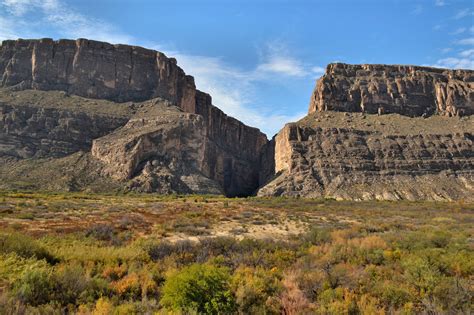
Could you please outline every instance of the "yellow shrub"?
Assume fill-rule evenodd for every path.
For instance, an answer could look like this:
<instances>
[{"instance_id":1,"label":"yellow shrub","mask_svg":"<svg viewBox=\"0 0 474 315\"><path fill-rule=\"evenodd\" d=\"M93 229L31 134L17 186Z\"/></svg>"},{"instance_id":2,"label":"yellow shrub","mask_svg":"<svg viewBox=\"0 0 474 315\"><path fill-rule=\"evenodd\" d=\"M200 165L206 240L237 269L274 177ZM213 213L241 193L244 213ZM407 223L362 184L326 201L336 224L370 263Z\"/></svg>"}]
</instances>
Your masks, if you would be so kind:
<instances>
[{"instance_id":1,"label":"yellow shrub","mask_svg":"<svg viewBox=\"0 0 474 315\"><path fill-rule=\"evenodd\" d=\"M385 241L380 237L375 235L365 237L352 239L347 242L351 245L359 248L368 250L373 249L385 249L388 247Z\"/></svg>"},{"instance_id":2,"label":"yellow shrub","mask_svg":"<svg viewBox=\"0 0 474 315\"><path fill-rule=\"evenodd\" d=\"M136 273L132 273L128 275L117 281L111 283L111 286L114 291L120 295L131 295L135 297L139 295L141 287L138 275Z\"/></svg>"},{"instance_id":3,"label":"yellow shrub","mask_svg":"<svg viewBox=\"0 0 474 315\"><path fill-rule=\"evenodd\" d=\"M111 315L113 312L114 308L113 304L107 299L101 298L96 302L96 304L95 308L92 314L95 315Z\"/></svg>"},{"instance_id":4,"label":"yellow shrub","mask_svg":"<svg viewBox=\"0 0 474 315\"><path fill-rule=\"evenodd\" d=\"M78 315L91 315L92 313L88 306L86 305L79 305L79 306L76 313Z\"/></svg>"},{"instance_id":5,"label":"yellow shrub","mask_svg":"<svg viewBox=\"0 0 474 315\"><path fill-rule=\"evenodd\" d=\"M102 276L105 278L115 281L120 279L125 276L125 275L127 272L127 266L123 265L119 266L109 266L104 269L102 273Z\"/></svg>"},{"instance_id":6,"label":"yellow shrub","mask_svg":"<svg viewBox=\"0 0 474 315\"><path fill-rule=\"evenodd\" d=\"M384 315L385 313L384 309L378 307L379 302L376 298L366 294L365 294L360 297L360 298L357 304L361 314L368 315Z\"/></svg>"}]
</instances>

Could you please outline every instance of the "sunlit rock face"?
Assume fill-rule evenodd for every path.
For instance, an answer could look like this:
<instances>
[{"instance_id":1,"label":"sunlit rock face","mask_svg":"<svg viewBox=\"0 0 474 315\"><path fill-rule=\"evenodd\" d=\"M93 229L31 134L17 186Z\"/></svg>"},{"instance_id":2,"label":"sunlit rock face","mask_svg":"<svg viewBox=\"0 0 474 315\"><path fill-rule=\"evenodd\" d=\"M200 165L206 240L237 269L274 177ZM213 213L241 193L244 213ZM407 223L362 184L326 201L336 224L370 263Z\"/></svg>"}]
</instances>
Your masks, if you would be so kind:
<instances>
[{"instance_id":1,"label":"sunlit rock face","mask_svg":"<svg viewBox=\"0 0 474 315\"><path fill-rule=\"evenodd\" d=\"M474 196L474 89L474 72L469 70L450 70L410 66L330 64L325 74L318 81L310 102L308 116L295 123L287 124L274 138L274 176L258 191L261 196L279 196L331 197L345 199L377 199L444 200L459 199L472 200Z\"/></svg>"},{"instance_id":2,"label":"sunlit rock face","mask_svg":"<svg viewBox=\"0 0 474 315\"><path fill-rule=\"evenodd\" d=\"M170 128L157 129L146 135L139 135L135 132L142 127L130 121L141 106L149 100L163 100L171 104L154 117L146 117L156 125L161 123L165 112L170 111L172 106L177 106L182 112L194 114L199 123L187 125L190 121L187 115L173 115L184 133L189 126L189 134L196 136L178 148L184 152L197 146L202 148L197 155L192 155L186 163L196 165L204 177L216 182L219 189L212 188L208 193L219 191L231 196L244 196L252 194L258 189L261 152L268 139L258 129L249 127L224 113L213 105L209 95L196 89L193 77L185 74L174 58L168 58L163 53L135 46L117 45L83 39L54 41L50 39L4 41L0 47L0 87L9 93L0 104L7 120L0 141L7 143L9 152L16 152L16 157L41 157L56 156L50 152L60 152L60 156L81 150L90 151L93 139L105 136L119 126L142 141L150 141L146 155L130 154L130 160L140 157L138 162L123 162L128 156L105 154L99 149L105 141L96 141L94 157L109 165L107 175L117 179L132 180L133 175L140 173L148 155L152 156L155 149L168 162L176 158L174 142L152 142L159 138L150 135L162 133L165 139L174 139L176 129ZM15 109L11 105L11 95L31 90L51 92L50 102L57 104L53 109L43 110L46 105L29 106L36 102L32 96L24 96L24 103L15 102ZM104 118L99 115L92 116L92 107L113 106L114 102L118 106L125 106L130 110L118 118L111 114ZM105 105L75 107L73 113L69 96L79 96L85 98L74 103L86 103L93 99L111 101ZM40 145L25 144L30 131L43 140L40 150L34 149ZM121 176L123 169L119 167L114 175L116 165L141 168L126 171L127 176ZM64 91L65 95L53 96L54 91ZM204 192L199 189L190 189L182 192ZM41 126L41 134L34 132ZM161 145L168 149L164 153ZM61 143L66 146L61 151Z\"/></svg>"},{"instance_id":3,"label":"sunlit rock face","mask_svg":"<svg viewBox=\"0 0 474 315\"><path fill-rule=\"evenodd\" d=\"M110 100L118 102L135 101L141 101L157 97L161 97L171 101L183 108L193 108L195 91L194 80L191 76L187 76L182 69L178 67L174 58L168 58L162 53L135 46L123 45L115 45L86 39L53 41L52 39L42 39L38 40L28 40L4 41L0 47L0 73L2 77L0 86L5 87L14 86L18 89L57 90L84 97Z\"/></svg>"},{"instance_id":4,"label":"sunlit rock face","mask_svg":"<svg viewBox=\"0 0 474 315\"><path fill-rule=\"evenodd\" d=\"M309 112L330 110L350 112L381 113L396 113L409 116L427 116L436 114L450 116L460 116L474 114L474 72L470 70L451 70L426 67L395 65L351 65L338 63L328 65L326 72L317 84L310 101Z\"/></svg>"}]
</instances>

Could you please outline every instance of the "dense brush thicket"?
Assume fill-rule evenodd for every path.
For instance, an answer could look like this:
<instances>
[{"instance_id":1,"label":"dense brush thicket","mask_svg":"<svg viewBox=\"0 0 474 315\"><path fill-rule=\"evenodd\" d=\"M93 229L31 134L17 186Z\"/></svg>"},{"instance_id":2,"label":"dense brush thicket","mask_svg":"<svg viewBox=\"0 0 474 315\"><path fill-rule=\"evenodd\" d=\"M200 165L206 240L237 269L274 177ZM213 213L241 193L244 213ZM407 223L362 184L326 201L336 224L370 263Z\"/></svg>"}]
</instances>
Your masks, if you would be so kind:
<instances>
[{"instance_id":1,"label":"dense brush thicket","mask_svg":"<svg viewBox=\"0 0 474 315\"><path fill-rule=\"evenodd\" d=\"M286 314L469 314L473 312L474 250L472 240L473 204L462 202L358 202L321 199L261 198L232 199L204 196L111 195L0 192L0 314Z\"/></svg>"},{"instance_id":2,"label":"dense brush thicket","mask_svg":"<svg viewBox=\"0 0 474 315\"><path fill-rule=\"evenodd\" d=\"M117 245L103 235L106 228L93 235L71 235L67 237L46 237L36 240L14 233L1 233L0 238L0 313L45 314L77 313L82 314L117 314L166 313L171 310L178 313L237 314L366 314L469 313L471 309L474 256L467 231L446 229L435 226L420 230L403 231L394 226L381 229L363 226L344 229L317 228L300 237L284 241L220 238L209 238L199 242L182 241L171 243L150 239L140 239Z\"/></svg>"}]
</instances>

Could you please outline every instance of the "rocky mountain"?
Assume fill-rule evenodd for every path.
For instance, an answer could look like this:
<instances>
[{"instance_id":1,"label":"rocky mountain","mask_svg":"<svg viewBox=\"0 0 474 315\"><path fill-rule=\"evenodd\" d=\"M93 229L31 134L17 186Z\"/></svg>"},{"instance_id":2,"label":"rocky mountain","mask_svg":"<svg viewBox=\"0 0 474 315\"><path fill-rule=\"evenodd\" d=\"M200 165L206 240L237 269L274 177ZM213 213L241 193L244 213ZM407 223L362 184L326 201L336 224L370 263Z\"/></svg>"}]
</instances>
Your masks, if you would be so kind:
<instances>
[{"instance_id":1,"label":"rocky mountain","mask_svg":"<svg viewBox=\"0 0 474 315\"><path fill-rule=\"evenodd\" d=\"M174 59L156 51L134 46L111 44L83 39L54 41L50 39L4 41L0 47L0 189L28 189L114 191L118 190L166 193L224 194L228 196L247 196L257 193L263 196L281 196L328 197L351 199L474 199L474 71L407 66L330 64L324 76L318 81L310 102L308 116L298 122L287 124L270 142L258 129L250 127L227 115L212 104L211 96L196 89L193 77L186 75Z\"/></svg>"},{"instance_id":2,"label":"rocky mountain","mask_svg":"<svg viewBox=\"0 0 474 315\"><path fill-rule=\"evenodd\" d=\"M348 199L408 199L412 200L423 199L435 200L466 199L472 200L474 195L474 91L474 71L462 70L449 70L409 66L364 65L330 64L324 76L318 81L310 102L308 116L298 122L287 124L274 138L275 174L264 187L260 188L259 195L278 195L316 197L330 197Z\"/></svg>"},{"instance_id":3,"label":"rocky mountain","mask_svg":"<svg viewBox=\"0 0 474 315\"><path fill-rule=\"evenodd\" d=\"M328 110L350 112L361 112L370 114L385 113L396 113L413 117L434 115L455 116L470 115L474 114L474 93L473 88L474 72L469 70L452 70L413 66L365 65L351 65L338 63L328 65L326 72L317 83L309 104L309 113Z\"/></svg>"},{"instance_id":4,"label":"rocky mountain","mask_svg":"<svg viewBox=\"0 0 474 315\"><path fill-rule=\"evenodd\" d=\"M259 185L260 153L267 142L266 136L257 129L249 127L225 114L213 105L209 95L196 89L193 77L186 75L173 58L169 58L159 52L134 46L116 45L83 39L54 41L50 39L4 41L0 47L0 131L0 156L8 160L6 173L12 174L11 159L54 158L65 157L77 151L89 152L95 138L90 158L104 164L100 171L103 176L143 191L216 193L221 192L231 196L248 195L254 193ZM203 177L214 183L211 190L189 187L183 188L184 183L170 185L166 176L141 184L134 181L134 177L140 177L150 163L167 167L169 162L174 159L185 161L193 160L194 170L199 173L174 171L174 177L196 177L188 182ZM157 139L154 134L166 140L166 149L175 144L174 150L153 151L159 144L137 146L131 151L131 145ZM144 107L150 106L150 102L161 106L161 111L154 110L155 117L138 120L135 115ZM176 114L173 104L181 112L195 115ZM37 182L34 178L30 179L20 177L27 182ZM200 148L197 152L192 152L196 146ZM114 138L114 144L106 140ZM157 174L162 172L155 167Z\"/></svg>"}]
</instances>

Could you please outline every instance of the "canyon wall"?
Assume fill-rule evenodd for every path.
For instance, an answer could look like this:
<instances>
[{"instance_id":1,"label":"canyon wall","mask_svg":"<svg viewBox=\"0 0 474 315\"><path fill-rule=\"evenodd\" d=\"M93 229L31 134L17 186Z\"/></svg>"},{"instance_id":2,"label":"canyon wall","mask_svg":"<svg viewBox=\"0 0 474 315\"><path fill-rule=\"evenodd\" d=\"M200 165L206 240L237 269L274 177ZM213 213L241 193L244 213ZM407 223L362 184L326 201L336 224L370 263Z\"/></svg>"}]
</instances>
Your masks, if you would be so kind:
<instances>
[{"instance_id":1,"label":"canyon wall","mask_svg":"<svg viewBox=\"0 0 474 315\"><path fill-rule=\"evenodd\" d=\"M47 91L51 90L64 91L71 94L88 98L105 99L117 102L136 101L142 101L158 97L169 100L186 110L193 110L195 102L195 87L193 77L186 75L182 69L178 67L175 59L166 57L163 53L136 46L118 45L84 39L72 40L63 40L42 39L38 40L5 40L0 47L0 87L14 87L18 90L33 89Z\"/></svg>"},{"instance_id":2,"label":"canyon wall","mask_svg":"<svg viewBox=\"0 0 474 315\"><path fill-rule=\"evenodd\" d=\"M173 58L166 57L163 53L134 46L111 44L83 39L54 41L50 39L3 41L0 49L0 188L25 187L77 190L89 189L106 191L118 189L165 193L225 194L229 196L246 196L256 193L263 196L281 196L328 197L347 199L442 199L474 199L474 72L470 70L451 70L412 66L330 64L324 76L318 80L310 102L308 116L297 122L288 124L270 141L258 129L250 127L229 116L213 105L211 96L196 89L193 77L186 75Z\"/></svg>"},{"instance_id":3,"label":"canyon wall","mask_svg":"<svg viewBox=\"0 0 474 315\"><path fill-rule=\"evenodd\" d=\"M474 196L474 84L474 70L451 70L409 66L330 64L325 74L318 80L309 104L309 114L300 121L286 125L274 138L275 166L273 175L259 191L262 196L280 196L329 197L345 199L411 199L447 200L456 199L472 200Z\"/></svg>"},{"instance_id":4,"label":"canyon wall","mask_svg":"<svg viewBox=\"0 0 474 315\"><path fill-rule=\"evenodd\" d=\"M326 73L318 80L310 101L309 112L332 110L336 111L373 113L396 113L409 116L427 116L435 114L450 116L474 115L474 75L472 70L450 70L426 67L395 65L353 65L338 63L328 65Z\"/></svg>"},{"instance_id":5,"label":"canyon wall","mask_svg":"<svg viewBox=\"0 0 474 315\"><path fill-rule=\"evenodd\" d=\"M266 136L257 129L249 127L237 120L228 116L212 104L212 100L209 95L196 89L193 77L185 74L174 58L168 58L163 53L135 46L117 45L83 39L54 41L50 39L4 41L0 47L0 88L11 93L33 90L42 91L63 91L67 95L83 97L87 100L94 99L114 102L117 106L125 104L130 107L142 106L147 100L156 99L165 100L178 107L185 112L200 115L203 120L201 141L205 148L200 157L203 175L218 182L223 192L230 196L242 196L254 193L259 186L259 171L261 150L267 141ZM48 119L54 120L53 125L61 124L59 118L69 108L62 108L60 113L51 114ZM78 145L70 145L72 149L90 150L91 138ZM96 158L116 166L111 156L104 157L99 154L100 150L94 150ZM104 122L111 130L126 125L126 120L116 124ZM11 144L12 133L6 130L2 138L8 138ZM37 116L33 115L29 121L37 126ZM52 136L53 132L45 125L44 132ZM52 99L53 103L63 104L63 99ZM91 137L99 137L108 132L94 133ZM90 109L82 107L82 112L87 116ZM130 110L127 120L133 117L134 110ZM80 128L90 128L88 124L84 123ZM69 129L64 132L65 137L73 129ZM140 161L135 165L141 165L147 161ZM4 112L12 110L5 107ZM17 151L23 150L21 144Z\"/></svg>"}]
</instances>

